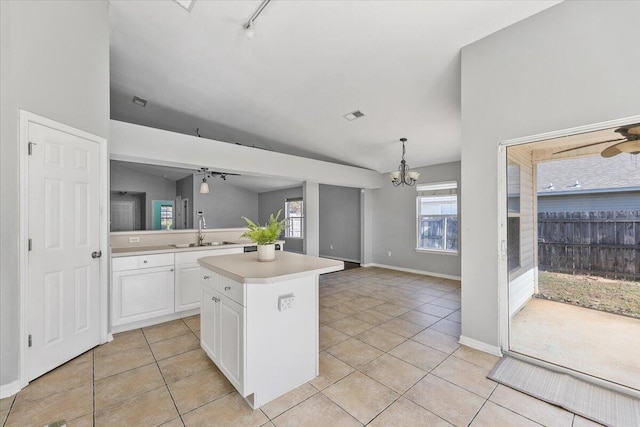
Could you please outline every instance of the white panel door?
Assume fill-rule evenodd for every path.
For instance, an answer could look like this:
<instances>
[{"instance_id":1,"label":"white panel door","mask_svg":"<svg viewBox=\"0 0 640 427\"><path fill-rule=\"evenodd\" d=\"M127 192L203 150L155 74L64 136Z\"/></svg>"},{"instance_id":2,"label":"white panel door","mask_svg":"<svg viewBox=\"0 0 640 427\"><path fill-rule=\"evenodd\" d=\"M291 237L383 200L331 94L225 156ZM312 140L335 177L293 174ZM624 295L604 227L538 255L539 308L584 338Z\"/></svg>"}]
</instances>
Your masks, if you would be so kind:
<instances>
[{"instance_id":1,"label":"white panel door","mask_svg":"<svg viewBox=\"0 0 640 427\"><path fill-rule=\"evenodd\" d=\"M202 301L200 318L201 324L201 330L200 334L201 340L201 346L214 362L217 364L219 359L219 341L220 337L219 330L220 326L219 311L219 302L220 298L219 294L206 286L202 286Z\"/></svg>"},{"instance_id":2,"label":"white panel door","mask_svg":"<svg viewBox=\"0 0 640 427\"><path fill-rule=\"evenodd\" d=\"M98 143L35 123L29 123L28 134L32 147L32 153L28 158L28 231L32 244L28 257L27 326L31 340L27 356L27 381L37 377L99 344L100 336L100 304L99 299L100 261L91 254L100 249L100 192L99 186L100 168L99 160L100 148Z\"/></svg>"},{"instance_id":3,"label":"white panel door","mask_svg":"<svg viewBox=\"0 0 640 427\"><path fill-rule=\"evenodd\" d=\"M112 280L112 299L111 304L112 310L111 321L112 327L136 321L143 320L174 313L174 268L168 266L114 272Z\"/></svg>"},{"instance_id":4,"label":"white panel door","mask_svg":"<svg viewBox=\"0 0 640 427\"><path fill-rule=\"evenodd\" d=\"M219 345L219 358L220 362L218 366L227 376L230 381L244 397L244 308L229 298L219 295L220 322L219 331L220 336Z\"/></svg>"},{"instance_id":5,"label":"white panel door","mask_svg":"<svg viewBox=\"0 0 640 427\"><path fill-rule=\"evenodd\" d=\"M136 210L135 201L111 201L110 207L111 209L111 231L129 231L135 229L135 214Z\"/></svg>"},{"instance_id":6,"label":"white panel door","mask_svg":"<svg viewBox=\"0 0 640 427\"><path fill-rule=\"evenodd\" d=\"M176 265L175 284L175 312L183 311L200 307L201 290L200 277L200 266L196 263Z\"/></svg>"}]
</instances>

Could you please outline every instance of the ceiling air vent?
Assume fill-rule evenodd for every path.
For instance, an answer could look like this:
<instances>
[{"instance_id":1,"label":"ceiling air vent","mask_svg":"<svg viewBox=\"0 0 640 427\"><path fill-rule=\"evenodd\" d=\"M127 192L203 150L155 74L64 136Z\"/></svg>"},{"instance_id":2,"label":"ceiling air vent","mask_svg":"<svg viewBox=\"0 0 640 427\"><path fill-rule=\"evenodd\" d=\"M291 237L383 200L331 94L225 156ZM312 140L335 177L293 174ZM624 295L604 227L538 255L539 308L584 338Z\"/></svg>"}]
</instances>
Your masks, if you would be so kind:
<instances>
[{"instance_id":1,"label":"ceiling air vent","mask_svg":"<svg viewBox=\"0 0 640 427\"><path fill-rule=\"evenodd\" d=\"M352 121L364 116L364 115L365 114L358 110L355 111L347 114L346 113L343 117L348 120L351 121Z\"/></svg>"}]
</instances>

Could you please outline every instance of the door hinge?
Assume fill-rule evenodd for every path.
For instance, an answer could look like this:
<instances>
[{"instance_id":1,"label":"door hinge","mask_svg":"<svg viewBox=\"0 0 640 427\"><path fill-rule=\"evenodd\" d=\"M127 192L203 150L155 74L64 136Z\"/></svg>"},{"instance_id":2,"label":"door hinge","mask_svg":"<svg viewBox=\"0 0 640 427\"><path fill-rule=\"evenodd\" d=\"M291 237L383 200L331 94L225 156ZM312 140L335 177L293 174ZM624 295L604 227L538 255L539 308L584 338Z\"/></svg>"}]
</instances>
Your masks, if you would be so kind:
<instances>
[{"instance_id":1,"label":"door hinge","mask_svg":"<svg viewBox=\"0 0 640 427\"><path fill-rule=\"evenodd\" d=\"M32 240L30 237L28 240L28 251L32 251Z\"/></svg>"},{"instance_id":2,"label":"door hinge","mask_svg":"<svg viewBox=\"0 0 640 427\"><path fill-rule=\"evenodd\" d=\"M33 146L37 145L36 143L30 142L28 144L28 155L32 155L33 153Z\"/></svg>"},{"instance_id":3,"label":"door hinge","mask_svg":"<svg viewBox=\"0 0 640 427\"><path fill-rule=\"evenodd\" d=\"M29 348L32 347L32 336L30 333L28 336L28 346Z\"/></svg>"}]
</instances>

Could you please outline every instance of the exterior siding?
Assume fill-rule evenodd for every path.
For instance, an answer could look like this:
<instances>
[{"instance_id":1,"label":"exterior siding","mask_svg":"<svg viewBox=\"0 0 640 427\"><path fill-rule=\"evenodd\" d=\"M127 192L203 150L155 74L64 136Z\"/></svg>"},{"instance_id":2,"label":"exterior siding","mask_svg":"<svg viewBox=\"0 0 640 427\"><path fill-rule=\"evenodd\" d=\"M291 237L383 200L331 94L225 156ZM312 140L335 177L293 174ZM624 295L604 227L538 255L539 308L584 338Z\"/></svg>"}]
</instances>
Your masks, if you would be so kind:
<instances>
[{"instance_id":1,"label":"exterior siding","mask_svg":"<svg viewBox=\"0 0 640 427\"><path fill-rule=\"evenodd\" d=\"M509 307L510 315L514 314L529 301L535 290L535 270L537 261L535 257L536 227L534 178L534 169L530 152L524 147L517 146L508 148L507 154L509 161L518 164L520 168L520 268L509 273Z\"/></svg>"},{"instance_id":2,"label":"exterior siding","mask_svg":"<svg viewBox=\"0 0 640 427\"><path fill-rule=\"evenodd\" d=\"M550 195L538 194L538 212L579 212L602 211L636 210L640 209L640 191L631 191L629 192L618 192L590 194L560 195Z\"/></svg>"}]
</instances>

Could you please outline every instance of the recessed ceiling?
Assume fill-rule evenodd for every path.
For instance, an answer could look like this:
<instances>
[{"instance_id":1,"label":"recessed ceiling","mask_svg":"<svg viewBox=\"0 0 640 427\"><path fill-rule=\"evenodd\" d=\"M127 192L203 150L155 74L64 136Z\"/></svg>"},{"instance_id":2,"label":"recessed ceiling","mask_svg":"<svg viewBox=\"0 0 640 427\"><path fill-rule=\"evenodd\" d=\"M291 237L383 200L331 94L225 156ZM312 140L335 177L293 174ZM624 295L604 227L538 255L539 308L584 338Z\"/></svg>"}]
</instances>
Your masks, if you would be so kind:
<instances>
[{"instance_id":1,"label":"recessed ceiling","mask_svg":"<svg viewBox=\"0 0 640 427\"><path fill-rule=\"evenodd\" d=\"M111 110L114 119L195 135L196 127L204 137L362 167L385 172L396 168L399 157L397 139L407 137L407 161L414 167L460 159L460 48L560 2L556 1L271 1L254 24L255 38L248 40L242 27L262 1L194 1L189 13L173 1L111 1ZM359 109L367 116L353 121L344 120L344 113ZM149 101L144 110L130 102L134 94Z\"/></svg>"}]
</instances>

